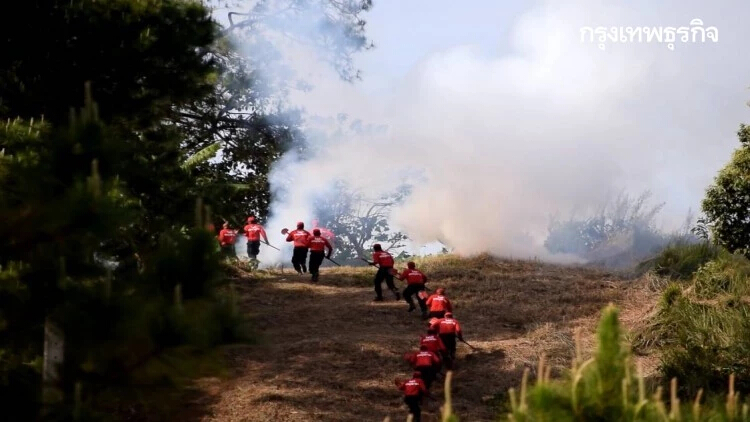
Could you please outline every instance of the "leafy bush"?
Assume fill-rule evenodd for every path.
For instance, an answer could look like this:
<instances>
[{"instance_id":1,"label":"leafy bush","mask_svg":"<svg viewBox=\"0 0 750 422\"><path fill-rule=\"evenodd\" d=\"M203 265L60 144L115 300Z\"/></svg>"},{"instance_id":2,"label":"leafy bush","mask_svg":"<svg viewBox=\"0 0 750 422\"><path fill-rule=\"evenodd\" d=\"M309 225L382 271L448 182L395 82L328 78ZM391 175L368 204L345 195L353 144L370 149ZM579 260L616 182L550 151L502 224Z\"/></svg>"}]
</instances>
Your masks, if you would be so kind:
<instances>
[{"instance_id":1,"label":"leafy bush","mask_svg":"<svg viewBox=\"0 0 750 422\"><path fill-rule=\"evenodd\" d=\"M750 387L750 363L746 358L750 350L750 306L744 299L750 292L750 262L742 256L721 252L718 258L705 264L696 271L689 286L672 285L664 292L656 315L646 331L638 336L638 347L657 345L664 348L660 371L667 377L678 377L681 381L681 391L693 394L702 388L716 390L724 388L726 378L733 373L738 376L738 386L745 388Z\"/></svg>"},{"instance_id":2,"label":"leafy bush","mask_svg":"<svg viewBox=\"0 0 750 422\"><path fill-rule=\"evenodd\" d=\"M644 262L639 265L641 270L646 270L651 269L656 275L670 279L685 280L690 280L696 271L702 266L712 260L717 258L722 252L720 248L707 242L693 243L678 242L668 246L656 257L650 260Z\"/></svg>"},{"instance_id":3,"label":"leafy bush","mask_svg":"<svg viewBox=\"0 0 750 422\"><path fill-rule=\"evenodd\" d=\"M731 252L738 252L750 257L750 126L742 124L737 134L741 145L734 153L730 161L719 173L716 177L713 184L707 189L706 196L701 204L706 216L706 225L710 227L713 234L719 243Z\"/></svg>"}]
</instances>

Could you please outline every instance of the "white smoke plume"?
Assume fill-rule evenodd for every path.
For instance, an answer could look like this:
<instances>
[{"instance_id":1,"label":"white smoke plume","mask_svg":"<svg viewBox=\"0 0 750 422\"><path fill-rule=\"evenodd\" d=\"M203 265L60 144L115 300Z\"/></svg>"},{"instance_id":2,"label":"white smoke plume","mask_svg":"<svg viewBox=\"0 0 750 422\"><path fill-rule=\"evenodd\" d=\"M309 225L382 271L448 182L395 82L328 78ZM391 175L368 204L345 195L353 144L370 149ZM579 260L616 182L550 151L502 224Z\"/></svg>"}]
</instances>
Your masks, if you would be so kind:
<instances>
[{"instance_id":1,"label":"white smoke plume","mask_svg":"<svg viewBox=\"0 0 750 422\"><path fill-rule=\"evenodd\" d=\"M749 3L738 0L706 2L696 0L632 1L565 0L501 2L488 0L465 2L416 1L376 3L368 19L369 34L378 48L359 55L364 81L353 85L342 82L309 51L287 49L292 67L314 85L313 91L292 94L294 103L305 108L310 116L331 117L309 121L308 131L327 130L328 135L313 137L314 152L309 161L300 161L291 153L274 167L273 187L287 186L286 197L273 205L269 231L273 243L279 230L301 220L311 222L313 199L340 177L376 196L398 183L406 170L422 175L405 204L394 212L393 223L419 244L440 239L463 255L487 251L497 255L564 261L571 257L550 256L543 246L550 214L598 205L612 190L652 191L656 200L665 202L665 223L673 227L683 222L688 209L697 210L706 187L737 145L735 132L750 115L745 103L750 96L750 57L745 44L750 37ZM581 42L580 27L588 26L688 27L695 18L718 29L719 42L684 43L678 38L671 51L664 42L616 43ZM361 124L386 125L386 132L335 131L359 120ZM461 30L482 32L483 45L475 44ZM264 260L286 261L289 254L267 254ZM349 115L345 121L335 118L340 112Z\"/></svg>"}]
</instances>

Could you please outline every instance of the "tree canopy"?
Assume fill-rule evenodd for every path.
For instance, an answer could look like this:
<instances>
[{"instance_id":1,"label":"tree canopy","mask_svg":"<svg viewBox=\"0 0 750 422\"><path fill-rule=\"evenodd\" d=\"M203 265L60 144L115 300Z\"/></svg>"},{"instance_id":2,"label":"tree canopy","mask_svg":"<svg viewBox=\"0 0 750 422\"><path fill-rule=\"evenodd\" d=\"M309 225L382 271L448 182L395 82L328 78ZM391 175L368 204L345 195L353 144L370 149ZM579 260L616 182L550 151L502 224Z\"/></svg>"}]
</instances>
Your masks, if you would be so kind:
<instances>
[{"instance_id":1,"label":"tree canopy","mask_svg":"<svg viewBox=\"0 0 750 422\"><path fill-rule=\"evenodd\" d=\"M741 145L733 154L731 159L717 175L713 183L707 190L706 195L702 203L703 210L706 215L705 221L711 230L717 242L732 252L737 252L750 257L750 126L742 124L737 134Z\"/></svg>"}]
</instances>

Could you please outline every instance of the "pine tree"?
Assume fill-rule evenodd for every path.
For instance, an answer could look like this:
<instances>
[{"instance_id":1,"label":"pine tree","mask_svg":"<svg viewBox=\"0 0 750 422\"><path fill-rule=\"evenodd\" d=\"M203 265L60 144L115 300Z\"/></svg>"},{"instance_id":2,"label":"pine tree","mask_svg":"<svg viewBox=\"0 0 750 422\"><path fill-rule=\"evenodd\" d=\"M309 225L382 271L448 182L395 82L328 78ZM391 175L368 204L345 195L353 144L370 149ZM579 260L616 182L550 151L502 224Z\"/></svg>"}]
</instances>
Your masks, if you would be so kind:
<instances>
[{"instance_id":1,"label":"pine tree","mask_svg":"<svg viewBox=\"0 0 750 422\"><path fill-rule=\"evenodd\" d=\"M45 124L20 121L8 122L0 132L0 147L4 152L0 160L0 286L0 370L0 396L14 404L4 408L11 420L32 420L40 404L46 327L59 330L64 341L64 363L59 370L59 382L45 390L60 393L61 402L48 397L47 420L62 420L74 413L95 418L97 409L106 414L106 401L94 400L127 387L133 381L154 382L153 376L144 379L142 372L154 374L154 361L188 351L198 356L220 343L244 338L237 329L239 318L229 301L217 293L221 276L214 235L204 229L209 212L198 202L195 227L161 233L158 249L145 252L127 238L128 228L139 223L144 214L140 203L127 193L115 172L119 140L98 120L97 106L88 94L84 109L72 115L70 125L56 129ZM184 374L162 369L158 377ZM135 253L143 265L136 265ZM96 406L83 406L88 401Z\"/></svg>"}]
</instances>

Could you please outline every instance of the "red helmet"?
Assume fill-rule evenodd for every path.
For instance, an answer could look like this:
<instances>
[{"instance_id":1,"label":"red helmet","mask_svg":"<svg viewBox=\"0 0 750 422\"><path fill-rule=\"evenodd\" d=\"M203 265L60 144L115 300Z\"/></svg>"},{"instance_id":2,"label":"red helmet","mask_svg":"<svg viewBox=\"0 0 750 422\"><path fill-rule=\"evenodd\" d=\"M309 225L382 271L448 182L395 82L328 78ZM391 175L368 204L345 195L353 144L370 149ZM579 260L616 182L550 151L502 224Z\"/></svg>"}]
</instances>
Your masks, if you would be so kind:
<instances>
[{"instance_id":1,"label":"red helmet","mask_svg":"<svg viewBox=\"0 0 750 422\"><path fill-rule=\"evenodd\" d=\"M322 233L321 232L319 229L314 229L313 231L313 235L318 236Z\"/></svg>"},{"instance_id":2,"label":"red helmet","mask_svg":"<svg viewBox=\"0 0 750 422\"><path fill-rule=\"evenodd\" d=\"M445 289L441 287L442 288L438 288L436 291L437 294L441 294L441 295L445 293Z\"/></svg>"},{"instance_id":3,"label":"red helmet","mask_svg":"<svg viewBox=\"0 0 750 422\"><path fill-rule=\"evenodd\" d=\"M254 216L250 216L247 218L247 222L250 223L254 223L256 220Z\"/></svg>"},{"instance_id":4,"label":"red helmet","mask_svg":"<svg viewBox=\"0 0 750 422\"><path fill-rule=\"evenodd\" d=\"M453 316L452 312L447 312L444 314L445 318L451 318Z\"/></svg>"}]
</instances>

